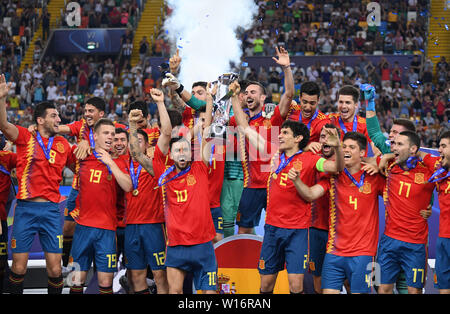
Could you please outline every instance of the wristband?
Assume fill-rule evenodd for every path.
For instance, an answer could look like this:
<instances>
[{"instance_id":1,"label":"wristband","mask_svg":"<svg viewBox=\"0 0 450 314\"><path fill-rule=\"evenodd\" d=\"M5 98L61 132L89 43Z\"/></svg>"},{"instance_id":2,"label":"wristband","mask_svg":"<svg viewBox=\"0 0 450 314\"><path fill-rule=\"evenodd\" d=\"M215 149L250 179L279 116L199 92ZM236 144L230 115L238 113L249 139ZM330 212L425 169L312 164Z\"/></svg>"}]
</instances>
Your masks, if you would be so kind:
<instances>
[{"instance_id":1,"label":"wristband","mask_svg":"<svg viewBox=\"0 0 450 314\"><path fill-rule=\"evenodd\" d=\"M184 89L184 87L180 82L180 87L179 87L175 90L180 97L181 97L181 94Z\"/></svg>"}]
</instances>

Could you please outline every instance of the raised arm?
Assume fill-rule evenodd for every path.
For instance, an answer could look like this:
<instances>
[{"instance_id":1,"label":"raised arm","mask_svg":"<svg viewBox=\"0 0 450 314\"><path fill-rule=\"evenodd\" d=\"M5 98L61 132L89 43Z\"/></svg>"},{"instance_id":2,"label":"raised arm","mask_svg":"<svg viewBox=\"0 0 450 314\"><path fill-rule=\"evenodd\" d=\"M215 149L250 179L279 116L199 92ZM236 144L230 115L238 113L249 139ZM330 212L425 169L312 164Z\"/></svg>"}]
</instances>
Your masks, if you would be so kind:
<instances>
[{"instance_id":1,"label":"raised arm","mask_svg":"<svg viewBox=\"0 0 450 314\"><path fill-rule=\"evenodd\" d=\"M0 129L3 133L7 139L13 142L18 138L19 132L16 126L7 121L6 103L6 99L12 84L7 82L3 73L0 77Z\"/></svg>"},{"instance_id":2,"label":"raised arm","mask_svg":"<svg viewBox=\"0 0 450 314\"><path fill-rule=\"evenodd\" d=\"M129 114L129 139L130 153L133 159L134 158L150 175L154 176L153 164L152 159L147 156L144 152L142 152L139 146L139 140L137 131L138 127L137 128L137 123L143 119L143 115L141 110L137 109L132 109Z\"/></svg>"},{"instance_id":3,"label":"raised arm","mask_svg":"<svg viewBox=\"0 0 450 314\"><path fill-rule=\"evenodd\" d=\"M163 79L162 84L165 87L169 87L172 91L176 92L179 96L185 103L187 105L195 110L197 110L206 105L206 102L198 99L190 93L184 89L184 87L175 76L179 73L179 70L182 59L179 54L179 50L178 48L176 54L172 56L169 60L169 66L171 73L167 73Z\"/></svg>"},{"instance_id":4,"label":"raised arm","mask_svg":"<svg viewBox=\"0 0 450 314\"><path fill-rule=\"evenodd\" d=\"M266 144L266 140L254 129L250 127L247 120L247 116L242 109L240 101L238 96L240 89L239 82L235 81L230 84L229 90L234 92L231 98L234 116L236 121L237 126L238 126L252 145L257 148L258 152L265 153L264 149Z\"/></svg>"},{"instance_id":5,"label":"raised arm","mask_svg":"<svg viewBox=\"0 0 450 314\"><path fill-rule=\"evenodd\" d=\"M279 65L282 67L284 73L285 81L284 80L285 86L285 91L282 96L280 100L279 107L281 117L284 119L286 118L289 111L290 106L294 96L295 91L294 84L293 74L290 65L290 60L288 52L281 46L278 50L277 46L276 49L277 58L273 57L272 59Z\"/></svg>"},{"instance_id":6,"label":"raised arm","mask_svg":"<svg viewBox=\"0 0 450 314\"><path fill-rule=\"evenodd\" d=\"M164 101L164 95L162 91L158 89L154 88L150 91L152 99L156 102L158 110L161 125L160 134L157 144L162 153L165 155L168 153L172 132L172 126L170 120Z\"/></svg>"},{"instance_id":7,"label":"raised arm","mask_svg":"<svg viewBox=\"0 0 450 314\"><path fill-rule=\"evenodd\" d=\"M366 104L366 121L368 134L370 138L376 147L384 154L390 152L390 146L386 144L386 139L381 130L380 125L378 119L376 115L375 100L375 88L368 84L362 84L361 88Z\"/></svg>"},{"instance_id":8,"label":"raised arm","mask_svg":"<svg viewBox=\"0 0 450 314\"><path fill-rule=\"evenodd\" d=\"M210 132L210 127L212 120L212 115L213 99L212 95L210 91L210 84L209 82L206 91L207 91L206 98L206 107L204 127L204 133L203 133L201 146L202 150L202 159L206 166L209 166L209 162L212 152L211 145L212 147L211 141L208 141L208 137Z\"/></svg>"},{"instance_id":9,"label":"raised arm","mask_svg":"<svg viewBox=\"0 0 450 314\"><path fill-rule=\"evenodd\" d=\"M329 147L334 147L335 151L335 155L336 157L335 161L326 160L323 164L323 172L336 173L343 171L344 167L344 160L342 148L339 136L336 129L330 128L323 128L328 134L326 145L331 146Z\"/></svg>"}]
</instances>

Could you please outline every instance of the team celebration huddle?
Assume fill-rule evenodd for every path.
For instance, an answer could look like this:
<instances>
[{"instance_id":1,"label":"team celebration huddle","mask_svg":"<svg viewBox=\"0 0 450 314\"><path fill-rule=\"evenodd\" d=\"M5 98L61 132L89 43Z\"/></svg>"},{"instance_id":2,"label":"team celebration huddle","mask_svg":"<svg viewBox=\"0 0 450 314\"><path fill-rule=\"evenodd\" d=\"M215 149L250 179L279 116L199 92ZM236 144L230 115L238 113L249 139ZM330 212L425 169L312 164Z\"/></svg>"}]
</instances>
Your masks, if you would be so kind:
<instances>
[{"instance_id":1,"label":"team celebration huddle","mask_svg":"<svg viewBox=\"0 0 450 314\"><path fill-rule=\"evenodd\" d=\"M294 80L288 52L280 46L273 59L274 65L281 67L284 75L284 91L277 106L266 104L266 89L261 83L232 76L229 82L195 82L190 93L177 77L182 60L178 53L171 57L161 88L154 88L149 92L157 107L158 126L151 125L147 104L137 100L127 107L128 125L120 124L105 118L105 101L100 96L85 100L83 119L62 125L56 106L48 100L37 104L34 110L33 125L27 128L9 123L6 108L6 97L11 86L2 75L0 81L0 129L4 137L16 147L16 153L6 150L0 151L2 199L1 216L2 224L1 243L11 248L13 265L7 270L8 255L1 255L1 283L7 275L8 292L22 294L32 241L37 233L45 255L49 294L61 294L64 286L63 268L70 268L70 294L83 294L88 272L94 266L100 294L113 294L113 280L121 256L124 262L130 293L150 294L147 277L153 278L158 294L180 294L189 274L196 291L216 294L218 270L214 244L233 234L253 234L265 211L264 234L259 260L255 265L260 275L260 294L273 294L279 272L286 269L290 294L304 294L304 274L312 274L315 294L337 294L343 291L356 294L390 294L401 289L410 294L422 293L425 283L428 254L428 219L432 213L433 193L437 192L440 210L439 236L436 245L435 284L440 293L450 293L450 131L441 133L438 144L439 157L419 150L421 144L414 122L408 119L395 119L387 140L378 123L375 105L376 89L369 84L345 85L338 90L336 113L325 114L319 110L320 87L314 81L302 82L298 104L294 99ZM8 240L5 205L11 182L10 173L15 168L18 182L12 232ZM72 169L74 176L62 223L58 206L63 169ZM384 200L385 228L380 230L379 196ZM167 109L165 101L169 94L173 106L180 110ZM76 136L76 144L71 146L65 136ZM365 109L365 118L357 114L359 109ZM220 94L220 87L226 87L225 95Z\"/></svg>"}]
</instances>

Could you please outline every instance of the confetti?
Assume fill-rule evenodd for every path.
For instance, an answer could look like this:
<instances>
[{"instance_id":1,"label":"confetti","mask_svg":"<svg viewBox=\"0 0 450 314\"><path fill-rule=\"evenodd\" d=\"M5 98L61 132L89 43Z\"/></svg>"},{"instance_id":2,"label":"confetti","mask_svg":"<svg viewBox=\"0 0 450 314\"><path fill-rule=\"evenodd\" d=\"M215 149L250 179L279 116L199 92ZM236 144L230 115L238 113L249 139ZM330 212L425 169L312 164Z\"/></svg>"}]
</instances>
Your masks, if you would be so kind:
<instances>
[{"instance_id":1,"label":"confetti","mask_svg":"<svg viewBox=\"0 0 450 314\"><path fill-rule=\"evenodd\" d=\"M449 30L449 28L447 24L445 24L445 29L448 30Z\"/></svg>"},{"instance_id":2,"label":"confetti","mask_svg":"<svg viewBox=\"0 0 450 314\"><path fill-rule=\"evenodd\" d=\"M248 63L246 62L242 62L242 66L245 67L249 66L248 65Z\"/></svg>"},{"instance_id":3,"label":"confetti","mask_svg":"<svg viewBox=\"0 0 450 314\"><path fill-rule=\"evenodd\" d=\"M179 45L177 47L181 49L183 49L183 47Z\"/></svg>"},{"instance_id":4,"label":"confetti","mask_svg":"<svg viewBox=\"0 0 450 314\"><path fill-rule=\"evenodd\" d=\"M418 87L418 86L412 83L410 83L410 85L412 88L417 89Z\"/></svg>"},{"instance_id":5,"label":"confetti","mask_svg":"<svg viewBox=\"0 0 450 314\"><path fill-rule=\"evenodd\" d=\"M438 55L434 56L434 58L439 58L440 56L441 55Z\"/></svg>"}]
</instances>

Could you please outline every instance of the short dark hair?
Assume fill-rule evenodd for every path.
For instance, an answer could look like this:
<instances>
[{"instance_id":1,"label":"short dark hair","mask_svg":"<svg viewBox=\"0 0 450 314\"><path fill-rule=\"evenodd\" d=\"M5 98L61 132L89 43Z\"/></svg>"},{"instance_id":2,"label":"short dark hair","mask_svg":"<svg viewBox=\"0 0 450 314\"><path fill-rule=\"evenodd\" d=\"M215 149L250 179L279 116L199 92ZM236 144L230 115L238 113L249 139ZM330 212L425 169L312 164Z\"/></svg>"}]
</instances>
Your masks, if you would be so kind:
<instances>
[{"instance_id":1,"label":"short dark hair","mask_svg":"<svg viewBox=\"0 0 450 314\"><path fill-rule=\"evenodd\" d=\"M398 125L400 125L404 127L408 130L414 132L416 132L416 128L414 122L411 121L411 120L403 118L396 118L398 119L394 119L393 124Z\"/></svg>"},{"instance_id":2,"label":"short dark hair","mask_svg":"<svg viewBox=\"0 0 450 314\"><path fill-rule=\"evenodd\" d=\"M192 90L195 87L199 86L205 88L206 90L207 86L208 83L203 81L196 81L198 82L194 82L192 85Z\"/></svg>"},{"instance_id":3,"label":"short dark hair","mask_svg":"<svg viewBox=\"0 0 450 314\"><path fill-rule=\"evenodd\" d=\"M115 134L117 134L115 135L123 133L126 134L127 142L129 139L129 135L127 131L123 128L117 128L116 126L115 130Z\"/></svg>"},{"instance_id":4,"label":"short dark hair","mask_svg":"<svg viewBox=\"0 0 450 314\"><path fill-rule=\"evenodd\" d=\"M338 92L338 96L343 95L347 95L352 96L353 101L356 103L359 101L360 94L359 90L355 87L351 85L346 85L341 88L340 88Z\"/></svg>"},{"instance_id":5,"label":"short dark hair","mask_svg":"<svg viewBox=\"0 0 450 314\"><path fill-rule=\"evenodd\" d=\"M310 138L310 132L306 125L300 122L292 120L285 120L281 126L281 129L286 128L288 128L292 130L294 138L301 135L304 138L298 144L298 148L300 149L304 149L308 143Z\"/></svg>"},{"instance_id":6,"label":"short dark hair","mask_svg":"<svg viewBox=\"0 0 450 314\"><path fill-rule=\"evenodd\" d=\"M93 131L96 132L97 132L100 127L104 125L109 125L115 127L115 125L112 120L105 118L101 118L94 124Z\"/></svg>"},{"instance_id":7,"label":"short dark hair","mask_svg":"<svg viewBox=\"0 0 450 314\"><path fill-rule=\"evenodd\" d=\"M301 83L300 92L300 97L301 97L303 93L307 94L312 96L317 95L318 99L320 96L320 88L318 84L312 81L308 81L302 84Z\"/></svg>"},{"instance_id":8,"label":"short dark hair","mask_svg":"<svg viewBox=\"0 0 450 314\"><path fill-rule=\"evenodd\" d=\"M183 136L177 136L172 138L171 139L169 145L170 150L172 150L173 143L174 145L175 143L184 141L188 143L190 147L191 143Z\"/></svg>"},{"instance_id":9,"label":"short dark hair","mask_svg":"<svg viewBox=\"0 0 450 314\"><path fill-rule=\"evenodd\" d=\"M401 135L408 137L408 139L411 145L413 145L417 146L417 150L421 149L420 148L421 140L418 134L415 132L408 130L398 133Z\"/></svg>"},{"instance_id":10,"label":"short dark hair","mask_svg":"<svg viewBox=\"0 0 450 314\"><path fill-rule=\"evenodd\" d=\"M348 132L344 135L343 140L344 141L350 139L356 141L361 151L362 150L366 150L367 148L367 139L364 135L364 134L357 132Z\"/></svg>"},{"instance_id":11,"label":"short dark hair","mask_svg":"<svg viewBox=\"0 0 450 314\"><path fill-rule=\"evenodd\" d=\"M167 113L168 113L172 128L182 125L183 121L183 119L182 114L178 111L174 109L167 109ZM157 110L156 115L158 123L158 126L161 128L160 118L159 113Z\"/></svg>"},{"instance_id":12,"label":"short dark hair","mask_svg":"<svg viewBox=\"0 0 450 314\"><path fill-rule=\"evenodd\" d=\"M44 101L37 104L34 110L33 115L33 120L37 125L37 119L40 118L45 118L47 113L47 109L56 109L56 107L53 102L48 101Z\"/></svg>"},{"instance_id":13,"label":"short dark hair","mask_svg":"<svg viewBox=\"0 0 450 314\"><path fill-rule=\"evenodd\" d=\"M149 114L148 106L146 102L138 100L131 103L130 104L128 107L127 112L129 114L131 110L136 109L137 109L141 110L144 117L145 118L147 118Z\"/></svg>"},{"instance_id":14,"label":"short dark hair","mask_svg":"<svg viewBox=\"0 0 450 314\"><path fill-rule=\"evenodd\" d=\"M239 80L238 82L240 86L240 93L241 93L245 92L245 90L249 84L249 80Z\"/></svg>"},{"instance_id":15,"label":"short dark hair","mask_svg":"<svg viewBox=\"0 0 450 314\"><path fill-rule=\"evenodd\" d=\"M149 142L148 136L146 132L145 131L141 129L137 129L137 133L142 135L146 144L150 143Z\"/></svg>"},{"instance_id":16,"label":"short dark hair","mask_svg":"<svg viewBox=\"0 0 450 314\"><path fill-rule=\"evenodd\" d=\"M446 131L442 133L439 137L439 143L442 139L446 139L450 140L450 130L448 131Z\"/></svg>"},{"instance_id":17,"label":"short dark hair","mask_svg":"<svg viewBox=\"0 0 450 314\"><path fill-rule=\"evenodd\" d=\"M90 97L85 103L85 104L89 104L95 107L100 111L101 111L105 112L106 108L106 103L104 99L99 97Z\"/></svg>"},{"instance_id":18,"label":"short dark hair","mask_svg":"<svg viewBox=\"0 0 450 314\"><path fill-rule=\"evenodd\" d=\"M258 85L260 88L263 95L267 95L267 92L265 87L260 82L254 81L247 81L248 84L247 85L245 88L245 90L248 86L253 85Z\"/></svg>"}]
</instances>

